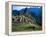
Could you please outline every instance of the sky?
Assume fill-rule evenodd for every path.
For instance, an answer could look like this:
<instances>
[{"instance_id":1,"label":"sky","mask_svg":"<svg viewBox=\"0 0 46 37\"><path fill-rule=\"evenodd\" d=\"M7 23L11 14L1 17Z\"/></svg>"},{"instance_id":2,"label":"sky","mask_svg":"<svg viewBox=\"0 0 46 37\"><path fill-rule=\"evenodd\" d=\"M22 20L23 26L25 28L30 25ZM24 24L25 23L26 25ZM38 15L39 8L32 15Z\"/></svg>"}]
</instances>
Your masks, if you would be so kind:
<instances>
[{"instance_id":1,"label":"sky","mask_svg":"<svg viewBox=\"0 0 46 37\"><path fill-rule=\"evenodd\" d=\"M23 6L24 7L20 6L13 6L13 10L20 10L24 8L27 8Z\"/></svg>"},{"instance_id":2,"label":"sky","mask_svg":"<svg viewBox=\"0 0 46 37\"><path fill-rule=\"evenodd\" d=\"M20 10L24 8L25 8L27 7L25 6L17 6L13 5L13 10ZM33 6L29 6L27 8L41 8L38 6L39 7L35 6L37 7Z\"/></svg>"}]
</instances>

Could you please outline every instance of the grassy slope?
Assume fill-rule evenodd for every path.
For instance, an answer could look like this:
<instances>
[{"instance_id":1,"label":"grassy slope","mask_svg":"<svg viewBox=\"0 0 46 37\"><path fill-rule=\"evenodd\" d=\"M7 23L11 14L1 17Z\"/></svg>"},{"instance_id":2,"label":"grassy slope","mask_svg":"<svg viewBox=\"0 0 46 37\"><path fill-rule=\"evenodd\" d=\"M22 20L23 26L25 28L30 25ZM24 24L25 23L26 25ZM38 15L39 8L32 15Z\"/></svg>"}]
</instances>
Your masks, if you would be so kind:
<instances>
[{"instance_id":1,"label":"grassy slope","mask_svg":"<svg viewBox=\"0 0 46 37\"><path fill-rule=\"evenodd\" d=\"M41 30L40 26L36 27L30 24L22 23L24 24L22 24L15 26L15 24L14 24L12 29L14 29L11 31L34 31Z\"/></svg>"},{"instance_id":2,"label":"grassy slope","mask_svg":"<svg viewBox=\"0 0 46 37\"><path fill-rule=\"evenodd\" d=\"M39 26L38 24L31 24L31 23L19 23L17 24L17 23L12 23L12 31L14 32L14 31L37 31L37 30L40 30L42 29L41 26ZM17 16L19 18L19 17L26 18L27 19L28 17L23 17L23 15L22 16ZM34 20L31 20L34 21ZM34 18L33 18L34 19Z\"/></svg>"}]
</instances>

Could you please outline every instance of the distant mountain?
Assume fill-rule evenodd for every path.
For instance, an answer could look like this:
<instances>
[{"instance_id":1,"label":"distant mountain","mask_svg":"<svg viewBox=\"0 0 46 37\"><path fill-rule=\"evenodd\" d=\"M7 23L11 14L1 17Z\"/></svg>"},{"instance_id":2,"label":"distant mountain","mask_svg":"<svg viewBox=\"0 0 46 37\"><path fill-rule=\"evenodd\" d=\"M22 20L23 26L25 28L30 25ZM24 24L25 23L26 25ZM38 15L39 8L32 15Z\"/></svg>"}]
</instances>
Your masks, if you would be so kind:
<instances>
[{"instance_id":1,"label":"distant mountain","mask_svg":"<svg viewBox=\"0 0 46 37\"><path fill-rule=\"evenodd\" d=\"M16 16L17 15L21 15L26 13L25 9L26 9L25 7L24 9L18 10L12 10L12 15Z\"/></svg>"},{"instance_id":2,"label":"distant mountain","mask_svg":"<svg viewBox=\"0 0 46 37\"><path fill-rule=\"evenodd\" d=\"M41 11L40 9L42 8L38 9L40 8L36 9L38 8L24 8L20 10L12 10L12 14L14 15L18 15L27 14L32 15L32 13L36 15L34 16L38 16Z\"/></svg>"},{"instance_id":3,"label":"distant mountain","mask_svg":"<svg viewBox=\"0 0 46 37\"><path fill-rule=\"evenodd\" d=\"M17 15L19 14L19 11L15 10L12 10L12 15L16 16Z\"/></svg>"},{"instance_id":4,"label":"distant mountain","mask_svg":"<svg viewBox=\"0 0 46 37\"><path fill-rule=\"evenodd\" d=\"M12 10L12 15L16 16L16 15L20 16L18 15L31 15L34 19L35 17L36 22L40 25L42 25L42 9L40 8L41 9L37 9L33 8L35 9L29 8L24 8L20 10ZM37 15L39 16L36 16Z\"/></svg>"}]
</instances>

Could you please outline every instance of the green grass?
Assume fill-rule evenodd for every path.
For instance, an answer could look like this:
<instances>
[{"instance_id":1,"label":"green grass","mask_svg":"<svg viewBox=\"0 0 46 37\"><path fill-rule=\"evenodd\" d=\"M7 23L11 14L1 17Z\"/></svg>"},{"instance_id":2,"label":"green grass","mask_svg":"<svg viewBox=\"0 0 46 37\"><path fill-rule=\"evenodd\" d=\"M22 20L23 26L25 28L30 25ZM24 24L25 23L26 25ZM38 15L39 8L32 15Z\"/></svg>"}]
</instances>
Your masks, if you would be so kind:
<instances>
[{"instance_id":1,"label":"green grass","mask_svg":"<svg viewBox=\"0 0 46 37\"><path fill-rule=\"evenodd\" d=\"M34 31L41 30L41 29L33 26L28 23L29 24L25 23L21 23L20 25L20 23L16 25L17 24L14 24L12 25L12 29L13 33L15 31Z\"/></svg>"}]
</instances>

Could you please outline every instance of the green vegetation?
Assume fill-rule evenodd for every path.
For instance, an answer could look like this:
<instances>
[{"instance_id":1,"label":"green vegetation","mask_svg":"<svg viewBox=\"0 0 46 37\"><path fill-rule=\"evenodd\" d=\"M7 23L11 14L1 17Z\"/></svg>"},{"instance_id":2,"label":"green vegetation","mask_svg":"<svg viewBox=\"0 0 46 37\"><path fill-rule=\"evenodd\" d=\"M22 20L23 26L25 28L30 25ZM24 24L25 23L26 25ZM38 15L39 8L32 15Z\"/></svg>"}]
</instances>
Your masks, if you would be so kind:
<instances>
[{"instance_id":1,"label":"green vegetation","mask_svg":"<svg viewBox=\"0 0 46 37\"><path fill-rule=\"evenodd\" d=\"M34 18L32 16L31 17L26 17L22 15L21 16L14 16L14 20L12 20L12 31L14 32L14 31L38 31L38 30L42 30L42 27L37 24ZM17 21L19 19L19 21ZM22 19L21 18L22 18ZM21 21L20 21L21 20Z\"/></svg>"},{"instance_id":2,"label":"green vegetation","mask_svg":"<svg viewBox=\"0 0 46 37\"><path fill-rule=\"evenodd\" d=\"M38 27L33 26L30 24L23 23L22 25L22 23L18 25L13 24L13 26L11 27L13 27L12 31L34 31L41 30L41 29L38 25Z\"/></svg>"}]
</instances>

